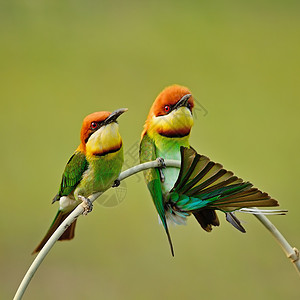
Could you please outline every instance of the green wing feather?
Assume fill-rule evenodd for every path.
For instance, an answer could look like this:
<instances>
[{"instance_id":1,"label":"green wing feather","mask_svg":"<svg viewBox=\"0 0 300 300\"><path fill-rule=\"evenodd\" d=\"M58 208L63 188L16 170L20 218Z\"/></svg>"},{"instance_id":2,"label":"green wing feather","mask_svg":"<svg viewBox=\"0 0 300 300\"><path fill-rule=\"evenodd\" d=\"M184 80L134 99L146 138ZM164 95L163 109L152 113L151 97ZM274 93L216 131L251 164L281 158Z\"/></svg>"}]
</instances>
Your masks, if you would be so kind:
<instances>
[{"instance_id":1,"label":"green wing feather","mask_svg":"<svg viewBox=\"0 0 300 300\"><path fill-rule=\"evenodd\" d=\"M53 202L57 201L60 197L69 195L76 187L79 183L81 179L83 174L88 167L88 163L84 154L85 153L83 153L79 151L75 151L75 152L68 161L63 174L61 183L60 188L58 194L54 197Z\"/></svg>"},{"instance_id":2,"label":"green wing feather","mask_svg":"<svg viewBox=\"0 0 300 300\"><path fill-rule=\"evenodd\" d=\"M68 196L76 187L79 183L81 179L83 174L88 167L88 163L84 154L79 151L75 151L75 152L68 161L63 174L61 183L59 191L57 195L53 199L52 203L59 200L63 196ZM55 218L48 231L43 239L33 252L36 253L40 251L54 232L73 210L74 206L70 205L69 209L59 210ZM75 229L76 219L66 230L63 234L58 240L69 240L73 238Z\"/></svg>"},{"instance_id":3,"label":"green wing feather","mask_svg":"<svg viewBox=\"0 0 300 300\"><path fill-rule=\"evenodd\" d=\"M244 232L243 228L236 217L231 213L241 208L252 207L257 207L278 206L278 202L270 197L267 193L264 193L257 189L252 187L252 183L246 182L237 177L230 171L225 170L221 164L215 163L205 156L199 154L191 148L181 147L181 170L178 178L173 188L170 192L170 200L172 204L177 206L179 210L193 213L200 224L206 230L211 232L211 225L219 226L218 222L215 218L216 215L211 212L215 209L220 210L227 214L227 220L240 231ZM207 209L211 211L205 213L205 216L200 212Z\"/></svg>"},{"instance_id":4,"label":"green wing feather","mask_svg":"<svg viewBox=\"0 0 300 300\"><path fill-rule=\"evenodd\" d=\"M144 171L144 175L147 186L151 194L153 201L158 213L167 235L171 249L172 255L174 256L173 246L171 240L165 216L164 201L161 186L160 175L158 169L152 169L154 168ZM140 146L140 162L142 163L155 160L157 159L156 148L154 143L152 139L146 134L145 134L141 141Z\"/></svg>"}]
</instances>

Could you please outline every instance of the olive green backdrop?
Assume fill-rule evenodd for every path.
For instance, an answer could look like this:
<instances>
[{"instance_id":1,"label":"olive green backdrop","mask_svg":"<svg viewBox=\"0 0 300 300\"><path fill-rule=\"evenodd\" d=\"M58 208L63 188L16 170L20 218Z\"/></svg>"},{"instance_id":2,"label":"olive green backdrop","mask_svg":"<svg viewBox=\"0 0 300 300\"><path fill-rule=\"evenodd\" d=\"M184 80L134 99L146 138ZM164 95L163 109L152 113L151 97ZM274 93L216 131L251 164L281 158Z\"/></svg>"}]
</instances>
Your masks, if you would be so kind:
<instances>
[{"instance_id":1,"label":"olive green backdrop","mask_svg":"<svg viewBox=\"0 0 300 300\"><path fill-rule=\"evenodd\" d=\"M298 1L78 1L1 1L0 16L0 39L1 159L0 188L1 194L0 299L11 298L34 257L30 254L48 228L57 210L57 204L51 206L51 200L57 191L64 166L79 142L79 133L83 116L95 111L128 107L129 111L119 119L126 155L126 166L136 165L138 144L144 121L151 105L157 95L165 86L176 83L188 86L197 100L194 126L191 137L193 147L273 196L289 211L287 216L270 217L274 223L294 246L300 247L299 143L300 93L300 6ZM160 225L152 201L140 174L127 180L116 195L113 190L104 200L99 199L92 213L79 219L75 239L70 242L58 242L39 268L23 299L276 299L296 299L299 295L299 277L275 241L263 226L252 216L239 214L248 233L241 234L226 222L223 214L219 214L222 226L206 234L191 217L187 226L170 228L175 248L175 258L172 258L164 231Z\"/></svg>"}]
</instances>

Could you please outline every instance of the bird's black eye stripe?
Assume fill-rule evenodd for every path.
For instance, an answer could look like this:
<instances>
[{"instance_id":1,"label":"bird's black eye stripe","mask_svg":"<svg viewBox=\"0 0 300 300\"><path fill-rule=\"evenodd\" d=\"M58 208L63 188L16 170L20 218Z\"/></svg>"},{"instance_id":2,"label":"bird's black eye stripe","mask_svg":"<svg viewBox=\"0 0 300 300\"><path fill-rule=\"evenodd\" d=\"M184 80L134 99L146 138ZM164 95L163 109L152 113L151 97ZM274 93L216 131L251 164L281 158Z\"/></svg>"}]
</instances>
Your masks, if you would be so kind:
<instances>
[{"instance_id":1,"label":"bird's black eye stripe","mask_svg":"<svg viewBox=\"0 0 300 300\"><path fill-rule=\"evenodd\" d=\"M93 130L99 129L101 127L107 124L105 124L105 121L104 121L100 122L91 122L90 129Z\"/></svg>"},{"instance_id":2,"label":"bird's black eye stripe","mask_svg":"<svg viewBox=\"0 0 300 300\"><path fill-rule=\"evenodd\" d=\"M169 104L165 104L162 108L162 111L164 112L160 112L157 116L162 116L166 115L170 113L175 109L179 107L184 106L188 108L190 110L191 110L191 106L190 102L187 102L184 104L179 103L181 104L178 103L182 101L180 100L184 98L183 97L181 98L174 104L173 105ZM186 100L188 100L187 98Z\"/></svg>"},{"instance_id":3,"label":"bird's black eye stripe","mask_svg":"<svg viewBox=\"0 0 300 300\"><path fill-rule=\"evenodd\" d=\"M172 111L174 107L174 105L167 104L169 105L165 105L164 108L165 113L168 114L171 112L172 112Z\"/></svg>"}]
</instances>

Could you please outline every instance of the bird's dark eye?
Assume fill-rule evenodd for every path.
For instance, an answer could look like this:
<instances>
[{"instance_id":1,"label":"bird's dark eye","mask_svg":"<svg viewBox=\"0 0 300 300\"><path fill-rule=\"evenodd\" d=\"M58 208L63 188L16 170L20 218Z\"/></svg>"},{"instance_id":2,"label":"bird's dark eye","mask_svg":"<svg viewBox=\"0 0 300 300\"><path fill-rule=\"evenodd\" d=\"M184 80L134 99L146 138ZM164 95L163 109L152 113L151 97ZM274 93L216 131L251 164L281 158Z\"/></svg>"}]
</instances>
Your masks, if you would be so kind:
<instances>
[{"instance_id":1,"label":"bird's dark eye","mask_svg":"<svg viewBox=\"0 0 300 300\"><path fill-rule=\"evenodd\" d=\"M98 125L97 122L91 122L91 129L96 129Z\"/></svg>"},{"instance_id":2,"label":"bird's dark eye","mask_svg":"<svg viewBox=\"0 0 300 300\"><path fill-rule=\"evenodd\" d=\"M190 109L191 109L191 105L188 101L187 108Z\"/></svg>"},{"instance_id":3,"label":"bird's dark eye","mask_svg":"<svg viewBox=\"0 0 300 300\"><path fill-rule=\"evenodd\" d=\"M165 105L164 108L164 109L167 114L170 110L170 106L169 105Z\"/></svg>"}]
</instances>

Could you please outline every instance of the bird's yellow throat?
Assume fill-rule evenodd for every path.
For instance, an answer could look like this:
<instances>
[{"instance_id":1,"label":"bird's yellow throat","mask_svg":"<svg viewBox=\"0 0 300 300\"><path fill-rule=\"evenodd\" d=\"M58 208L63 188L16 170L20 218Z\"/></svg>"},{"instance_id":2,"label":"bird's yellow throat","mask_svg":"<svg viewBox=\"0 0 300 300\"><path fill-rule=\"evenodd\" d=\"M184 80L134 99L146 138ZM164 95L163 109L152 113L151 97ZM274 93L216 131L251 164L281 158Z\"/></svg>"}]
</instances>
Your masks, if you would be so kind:
<instances>
[{"instance_id":1,"label":"bird's yellow throat","mask_svg":"<svg viewBox=\"0 0 300 300\"><path fill-rule=\"evenodd\" d=\"M101 156L118 151L122 146L122 140L119 131L119 127L117 123L113 121L113 123L103 126L91 135L86 145L86 155L93 156Z\"/></svg>"},{"instance_id":2,"label":"bird's yellow throat","mask_svg":"<svg viewBox=\"0 0 300 300\"><path fill-rule=\"evenodd\" d=\"M153 116L148 125L147 132L150 137L154 138L157 133L163 136L170 137L183 137L189 135L191 129L193 125L193 117L190 110L186 107L181 107L177 109L166 115L160 116Z\"/></svg>"}]
</instances>

